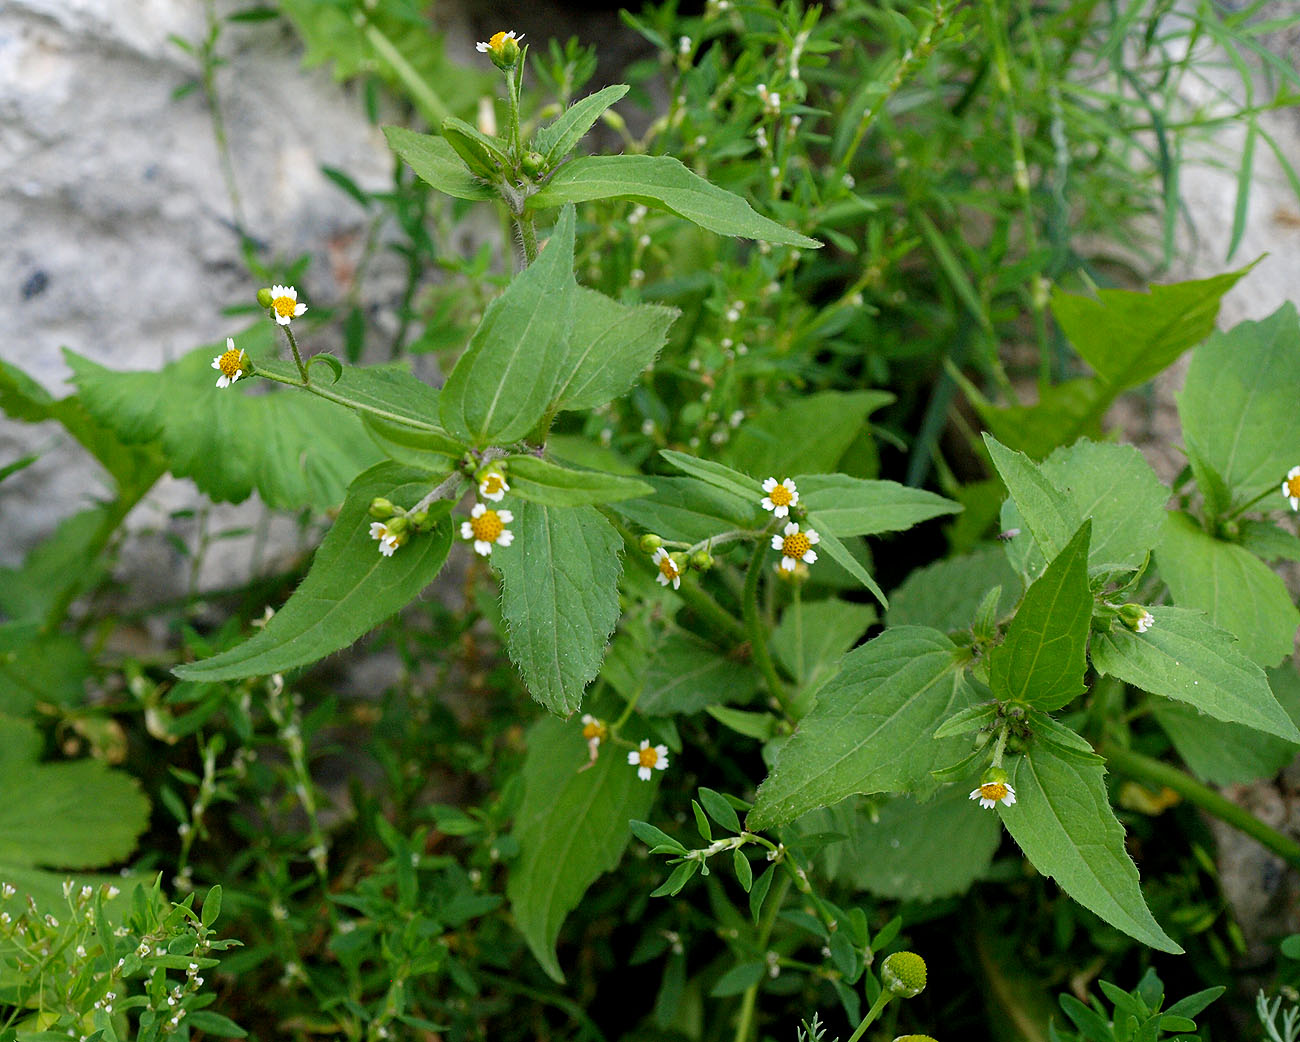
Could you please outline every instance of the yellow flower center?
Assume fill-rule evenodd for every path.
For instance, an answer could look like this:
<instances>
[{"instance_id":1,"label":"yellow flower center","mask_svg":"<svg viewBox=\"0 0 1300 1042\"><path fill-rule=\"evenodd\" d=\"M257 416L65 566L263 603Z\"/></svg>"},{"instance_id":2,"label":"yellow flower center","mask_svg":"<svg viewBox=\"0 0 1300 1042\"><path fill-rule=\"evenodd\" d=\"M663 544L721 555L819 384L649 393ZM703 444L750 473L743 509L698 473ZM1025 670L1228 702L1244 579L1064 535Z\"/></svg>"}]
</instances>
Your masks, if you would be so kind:
<instances>
[{"instance_id":1,"label":"yellow flower center","mask_svg":"<svg viewBox=\"0 0 1300 1042\"><path fill-rule=\"evenodd\" d=\"M584 738L589 741L593 739L603 740L606 736L607 730L604 724L597 720L593 720L584 725L582 734Z\"/></svg>"},{"instance_id":2,"label":"yellow flower center","mask_svg":"<svg viewBox=\"0 0 1300 1042\"><path fill-rule=\"evenodd\" d=\"M983 783L980 787L981 796L985 799L999 801L1006 797L1007 793L1007 786L1003 783L999 782Z\"/></svg>"},{"instance_id":3,"label":"yellow flower center","mask_svg":"<svg viewBox=\"0 0 1300 1042\"><path fill-rule=\"evenodd\" d=\"M492 510L487 510L477 517L472 517L470 521L471 529L476 539L494 544L504 531L504 525L496 511Z\"/></svg>"},{"instance_id":4,"label":"yellow flower center","mask_svg":"<svg viewBox=\"0 0 1300 1042\"><path fill-rule=\"evenodd\" d=\"M293 317L296 309L297 303L292 297L286 296L281 296L274 299L272 303L272 308L280 317Z\"/></svg>"},{"instance_id":5,"label":"yellow flower center","mask_svg":"<svg viewBox=\"0 0 1300 1042\"><path fill-rule=\"evenodd\" d=\"M801 532L797 532L784 536L782 551L783 556L799 560L811 549L811 544L806 535Z\"/></svg>"},{"instance_id":6,"label":"yellow flower center","mask_svg":"<svg viewBox=\"0 0 1300 1042\"><path fill-rule=\"evenodd\" d=\"M494 495L503 490L504 486L504 481L500 474L494 472L488 474L482 479L481 490L484 495Z\"/></svg>"},{"instance_id":7,"label":"yellow flower center","mask_svg":"<svg viewBox=\"0 0 1300 1042\"><path fill-rule=\"evenodd\" d=\"M681 575L676 564L670 556L664 555L659 562L658 567L660 572L666 579L671 581Z\"/></svg>"},{"instance_id":8,"label":"yellow flower center","mask_svg":"<svg viewBox=\"0 0 1300 1042\"><path fill-rule=\"evenodd\" d=\"M638 756L640 765L644 767L653 768L657 763L659 759L659 755L656 748L648 746L639 750Z\"/></svg>"},{"instance_id":9,"label":"yellow flower center","mask_svg":"<svg viewBox=\"0 0 1300 1042\"><path fill-rule=\"evenodd\" d=\"M232 379L243 371L243 351L239 349L226 350L220 357L218 363L221 373L226 377Z\"/></svg>"},{"instance_id":10,"label":"yellow flower center","mask_svg":"<svg viewBox=\"0 0 1300 1042\"><path fill-rule=\"evenodd\" d=\"M1295 497L1300 497L1300 475L1289 478L1285 482L1288 496Z\"/></svg>"},{"instance_id":11,"label":"yellow flower center","mask_svg":"<svg viewBox=\"0 0 1300 1042\"><path fill-rule=\"evenodd\" d=\"M784 484L778 484L769 492L769 497L774 506L787 506L791 504L792 500L792 496L790 491Z\"/></svg>"}]
</instances>

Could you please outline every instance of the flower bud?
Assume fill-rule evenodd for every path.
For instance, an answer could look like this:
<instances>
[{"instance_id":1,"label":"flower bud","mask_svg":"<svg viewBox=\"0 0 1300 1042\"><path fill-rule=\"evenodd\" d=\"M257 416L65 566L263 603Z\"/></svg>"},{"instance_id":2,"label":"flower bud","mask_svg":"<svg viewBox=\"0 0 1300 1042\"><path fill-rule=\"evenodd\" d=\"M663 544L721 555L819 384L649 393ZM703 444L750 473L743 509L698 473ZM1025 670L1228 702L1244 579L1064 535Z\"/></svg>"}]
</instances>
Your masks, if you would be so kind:
<instances>
[{"instance_id":1,"label":"flower bud","mask_svg":"<svg viewBox=\"0 0 1300 1042\"><path fill-rule=\"evenodd\" d=\"M647 533L640 538L639 545L642 551L648 553L652 553L663 545L663 539L656 534Z\"/></svg>"},{"instance_id":2,"label":"flower bud","mask_svg":"<svg viewBox=\"0 0 1300 1042\"><path fill-rule=\"evenodd\" d=\"M259 306L265 309L270 309L273 303L273 297L272 290L268 287L264 287L257 290L256 299Z\"/></svg>"},{"instance_id":3,"label":"flower bud","mask_svg":"<svg viewBox=\"0 0 1300 1042\"><path fill-rule=\"evenodd\" d=\"M419 532L426 531L430 527L428 511L420 511L408 514L407 518L413 530Z\"/></svg>"},{"instance_id":4,"label":"flower bud","mask_svg":"<svg viewBox=\"0 0 1300 1042\"><path fill-rule=\"evenodd\" d=\"M1151 613L1143 606L1131 603L1126 603L1119 608L1119 616L1126 626L1138 633L1144 633L1151 628L1155 620Z\"/></svg>"},{"instance_id":5,"label":"flower bud","mask_svg":"<svg viewBox=\"0 0 1300 1042\"><path fill-rule=\"evenodd\" d=\"M506 32L502 31L493 35L487 43L478 43L477 49L488 54L493 64L503 71L508 71L514 68L519 61L521 53L514 31Z\"/></svg>"},{"instance_id":6,"label":"flower bud","mask_svg":"<svg viewBox=\"0 0 1300 1042\"><path fill-rule=\"evenodd\" d=\"M521 163L521 167L524 173L530 177L535 177L545 169L545 158L540 153L533 151L529 151L523 157Z\"/></svg>"},{"instance_id":7,"label":"flower bud","mask_svg":"<svg viewBox=\"0 0 1300 1042\"><path fill-rule=\"evenodd\" d=\"M881 968L881 981L883 986L897 996L908 998L917 996L924 990L927 980L926 965L922 957L913 952L903 951L891 954L884 961Z\"/></svg>"},{"instance_id":8,"label":"flower bud","mask_svg":"<svg viewBox=\"0 0 1300 1042\"><path fill-rule=\"evenodd\" d=\"M706 551L700 550L691 555L690 564L692 568L698 571L706 571L712 568L714 561L713 556Z\"/></svg>"},{"instance_id":9,"label":"flower bud","mask_svg":"<svg viewBox=\"0 0 1300 1042\"><path fill-rule=\"evenodd\" d=\"M369 514L374 518L380 520L384 520L392 517L395 512L395 507L388 499L381 497L377 497L372 500L369 509Z\"/></svg>"},{"instance_id":10,"label":"flower bud","mask_svg":"<svg viewBox=\"0 0 1300 1042\"><path fill-rule=\"evenodd\" d=\"M410 527L410 522L407 517L403 515L399 515L394 517L387 521L386 526L389 533L395 537L402 536Z\"/></svg>"}]
</instances>

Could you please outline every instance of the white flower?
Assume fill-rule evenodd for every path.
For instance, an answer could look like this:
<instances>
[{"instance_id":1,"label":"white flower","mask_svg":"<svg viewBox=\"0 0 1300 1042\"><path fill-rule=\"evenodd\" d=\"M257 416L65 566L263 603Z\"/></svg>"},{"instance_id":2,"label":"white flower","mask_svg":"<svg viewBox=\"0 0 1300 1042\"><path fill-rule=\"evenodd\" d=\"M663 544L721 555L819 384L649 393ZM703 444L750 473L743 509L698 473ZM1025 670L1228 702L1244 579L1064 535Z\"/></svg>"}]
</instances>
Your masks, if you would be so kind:
<instances>
[{"instance_id":1,"label":"white flower","mask_svg":"<svg viewBox=\"0 0 1300 1042\"><path fill-rule=\"evenodd\" d=\"M371 538L378 540L380 544L379 551L383 556L390 557L402 544L405 540L405 533L392 531L386 523L376 521L371 523L369 530Z\"/></svg>"},{"instance_id":2,"label":"white flower","mask_svg":"<svg viewBox=\"0 0 1300 1042\"><path fill-rule=\"evenodd\" d=\"M997 803L1001 802L1004 806L1010 806L1016 803L1015 789L1003 781L990 781L982 784L970 793L969 798L973 800L978 799L982 808L987 809L993 809Z\"/></svg>"},{"instance_id":3,"label":"white flower","mask_svg":"<svg viewBox=\"0 0 1300 1042\"><path fill-rule=\"evenodd\" d=\"M653 770L666 770L668 766L668 748L662 744L651 747L648 739L641 739L639 750L629 751L627 764L638 767L638 775L641 780L650 780Z\"/></svg>"},{"instance_id":4,"label":"white flower","mask_svg":"<svg viewBox=\"0 0 1300 1042\"><path fill-rule=\"evenodd\" d=\"M762 484L763 491L769 494L761 499L762 508L772 512L776 518L788 517L790 506L797 504L799 499L796 485L792 479L786 477L779 484L774 477L769 477Z\"/></svg>"},{"instance_id":5,"label":"white flower","mask_svg":"<svg viewBox=\"0 0 1300 1042\"><path fill-rule=\"evenodd\" d=\"M1292 511L1300 511L1300 466L1295 466L1289 470L1282 485L1282 493L1287 499Z\"/></svg>"},{"instance_id":6,"label":"white flower","mask_svg":"<svg viewBox=\"0 0 1300 1042\"><path fill-rule=\"evenodd\" d=\"M524 33L517 34L513 31L496 33L486 42L478 42L475 49L480 53L488 53L495 56L501 55L505 49L507 40L513 41L522 40Z\"/></svg>"},{"instance_id":7,"label":"white flower","mask_svg":"<svg viewBox=\"0 0 1300 1042\"><path fill-rule=\"evenodd\" d=\"M215 383L218 388L226 388L239 379L247 369L245 352L241 349L236 349L232 338L227 337L227 350L212 361L212 368L219 370L222 374Z\"/></svg>"},{"instance_id":8,"label":"white flower","mask_svg":"<svg viewBox=\"0 0 1300 1042\"><path fill-rule=\"evenodd\" d=\"M490 555L493 545L510 546L513 540L513 535L505 526L514 520L510 510L490 510L481 503L477 503L471 511L471 519L462 523L461 532L463 539L474 540L474 550L482 556Z\"/></svg>"},{"instance_id":9,"label":"white flower","mask_svg":"<svg viewBox=\"0 0 1300 1042\"><path fill-rule=\"evenodd\" d=\"M297 302L297 292L294 286L274 285L271 289L272 302L271 309L278 324L288 326L293 319L299 317L307 311L307 305Z\"/></svg>"},{"instance_id":10,"label":"white flower","mask_svg":"<svg viewBox=\"0 0 1300 1042\"><path fill-rule=\"evenodd\" d=\"M503 475L498 470L489 470L482 475L479 484L479 492L482 497L495 502L499 502L503 499L505 494L510 488Z\"/></svg>"},{"instance_id":11,"label":"white flower","mask_svg":"<svg viewBox=\"0 0 1300 1042\"><path fill-rule=\"evenodd\" d=\"M659 584L666 586L671 584L674 589L680 588L681 572L677 564L665 548L659 547L652 556L652 562L657 566L659 573L656 579Z\"/></svg>"},{"instance_id":12,"label":"white flower","mask_svg":"<svg viewBox=\"0 0 1300 1042\"><path fill-rule=\"evenodd\" d=\"M585 714L580 718L583 725L582 735L587 744L590 758L595 761L600 744L608 735L608 728L604 722L590 714Z\"/></svg>"},{"instance_id":13,"label":"white flower","mask_svg":"<svg viewBox=\"0 0 1300 1042\"><path fill-rule=\"evenodd\" d=\"M1154 623L1154 616L1148 611L1144 611L1141 616L1137 621L1134 628L1139 633L1144 633L1148 631Z\"/></svg>"},{"instance_id":14,"label":"white flower","mask_svg":"<svg viewBox=\"0 0 1300 1042\"><path fill-rule=\"evenodd\" d=\"M819 542L819 535L812 529L801 531L797 522L790 522L785 525L782 534L772 535L772 548L781 551L782 559L779 563L780 568L787 571L794 571L799 560L809 565L816 562L818 555L810 548Z\"/></svg>"}]
</instances>

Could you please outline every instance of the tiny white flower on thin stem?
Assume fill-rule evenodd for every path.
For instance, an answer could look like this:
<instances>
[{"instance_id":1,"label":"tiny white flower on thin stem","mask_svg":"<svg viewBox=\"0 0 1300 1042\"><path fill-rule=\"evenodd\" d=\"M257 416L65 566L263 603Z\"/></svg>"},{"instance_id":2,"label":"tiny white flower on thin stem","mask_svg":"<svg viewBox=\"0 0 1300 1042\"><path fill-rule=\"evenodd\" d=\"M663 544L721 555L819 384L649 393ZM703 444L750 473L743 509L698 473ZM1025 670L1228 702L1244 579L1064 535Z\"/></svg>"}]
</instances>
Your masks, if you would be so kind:
<instances>
[{"instance_id":1,"label":"tiny white flower on thin stem","mask_svg":"<svg viewBox=\"0 0 1300 1042\"><path fill-rule=\"evenodd\" d=\"M1292 511L1300 511L1300 466L1295 466L1289 470L1282 485L1282 493L1287 499Z\"/></svg>"},{"instance_id":2,"label":"tiny white flower on thin stem","mask_svg":"<svg viewBox=\"0 0 1300 1042\"><path fill-rule=\"evenodd\" d=\"M680 568L665 548L659 547L652 556L652 562L657 566L659 573L655 580L660 584L666 586L671 584L674 589L680 588L681 574Z\"/></svg>"},{"instance_id":3,"label":"tiny white flower on thin stem","mask_svg":"<svg viewBox=\"0 0 1300 1042\"><path fill-rule=\"evenodd\" d=\"M668 766L668 748L662 744L651 747L648 739L642 739L638 750L628 751L628 765L637 766L639 779L647 781L652 777L652 770L666 770Z\"/></svg>"},{"instance_id":4,"label":"tiny white flower on thin stem","mask_svg":"<svg viewBox=\"0 0 1300 1042\"><path fill-rule=\"evenodd\" d=\"M792 479L786 477L779 484L774 477L769 477L762 484L762 490L768 494L761 499L761 504L764 509L772 512L776 518L788 517L790 507L798 503L799 498L796 486Z\"/></svg>"},{"instance_id":5,"label":"tiny white flower on thin stem","mask_svg":"<svg viewBox=\"0 0 1300 1042\"><path fill-rule=\"evenodd\" d=\"M479 484L479 493L484 498L496 502L500 502L510 487L501 473L495 470L489 470L482 475Z\"/></svg>"},{"instance_id":6,"label":"tiny white flower on thin stem","mask_svg":"<svg viewBox=\"0 0 1300 1042\"><path fill-rule=\"evenodd\" d=\"M782 534L775 534L772 538L772 548L780 551L783 555L779 565L785 571L794 571L799 561L809 564L815 563L819 556L810 548L819 542L819 535L812 529L800 530L799 524L793 521L786 524Z\"/></svg>"},{"instance_id":7,"label":"tiny white flower on thin stem","mask_svg":"<svg viewBox=\"0 0 1300 1042\"><path fill-rule=\"evenodd\" d=\"M307 305L298 302L296 288L292 286L274 285L271 289L272 302L271 307L276 323L282 325L288 326L293 319L299 317L307 311Z\"/></svg>"},{"instance_id":8,"label":"tiny white flower on thin stem","mask_svg":"<svg viewBox=\"0 0 1300 1042\"><path fill-rule=\"evenodd\" d=\"M594 761L597 757L598 749L602 741L608 737L608 728L604 722L590 714L584 714L581 719L583 726L582 733L588 747L590 759Z\"/></svg>"},{"instance_id":9,"label":"tiny white flower on thin stem","mask_svg":"<svg viewBox=\"0 0 1300 1042\"><path fill-rule=\"evenodd\" d=\"M1144 633L1148 631L1154 623L1154 616L1148 611L1144 611L1142 615L1137 621L1135 625L1136 632L1140 633Z\"/></svg>"},{"instance_id":10,"label":"tiny white flower on thin stem","mask_svg":"<svg viewBox=\"0 0 1300 1042\"><path fill-rule=\"evenodd\" d=\"M978 799L981 807L985 809L993 809L998 802L1008 807L1016 803L1015 789L1004 781L989 781L982 784L970 793L969 798L973 800Z\"/></svg>"},{"instance_id":11,"label":"tiny white flower on thin stem","mask_svg":"<svg viewBox=\"0 0 1300 1042\"><path fill-rule=\"evenodd\" d=\"M212 368L219 370L221 374L215 383L218 388L226 388L238 380L245 372L247 368L246 356L244 351L235 347L233 338L227 337L227 350L213 360Z\"/></svg>"},{"instance_id":12,"label":"tiny white flower on thin stem","mask_svg":"<svg viewBox=\"0 0 1300 1042\"><path fill-rule=\"evenodd\" d=\"M390 557L402 544L405 540L405 532L394 532L388 525L382 522L376 521L371 523L369 530L371 538L378 540L380 544L379 551L383 556Z\"/></svg>"},{"instance_id":13,"label":"tiny white flower on thin stem","mask_svg":"<svg viewBox=\"0 0 1300 1042\"><path fill-rule=\"evenodd\" d=\"M492 551L493 545L510 546L513 540L513 535L505 526L513 521L513 513L508 510L491 510L481 503L477 503L472 510L470 520L463 522L461 528L462 538L474 541L474 549L479 555L488 556Z\"/></svg>"}]
</instances>

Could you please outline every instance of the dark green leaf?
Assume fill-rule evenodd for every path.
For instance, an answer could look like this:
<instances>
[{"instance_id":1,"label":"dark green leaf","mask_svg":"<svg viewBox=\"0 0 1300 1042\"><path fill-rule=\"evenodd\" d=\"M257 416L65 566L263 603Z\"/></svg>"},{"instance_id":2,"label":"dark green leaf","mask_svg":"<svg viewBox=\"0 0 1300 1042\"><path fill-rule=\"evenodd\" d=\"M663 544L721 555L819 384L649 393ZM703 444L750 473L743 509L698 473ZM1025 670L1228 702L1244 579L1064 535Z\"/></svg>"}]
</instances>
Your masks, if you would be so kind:
<instances>
[{"instance_id":1,"label":"dark green leaf","mask_svg":"<svg viewBox=\"0 0 1300 1042\"><path fill-rule=\"evenodd\" d=\"M471 174L450 144L440 136L421 134L400 127L388 126L383 128L389 147L411 167L417 175L437 190L453 197L473 201L497 198L493 188Z\"/></svg>"},{"instance_id":2,"label":"dark green leaf","mask_svg":"<svg viewBox=\"0 0 1300 1042\"><path fill-rule=\"evenodd\" d=\"M512 494L548 506L577 506L598 504L645 496L654 492L653 487L641 480L593 471L574 470L533 456L507 457L508 479Z\"/></svg>"},{"instance_id":3,"label":"dark green leaf","mask_svg":"<svg viewBox=\"0 0 1300 1042\"><path fill-rule=\"evenodd\" d=\"M871 413L893 401L894 395L880 391L823 391L789 399L778 406L767 406L742 424L724 450L723 460L736 468L765 477L772 476L779 480L798 474L830 473L841 469L841 462L863 432Z\"/></svg>"},{"instance_id":4,"label":"dark green leaf","mask_svg":"<svg viewBox=\"0 0 1300 1042\"><path fill-rule=\"evenodd\" d=\"M544 157L547 167L557 163L572 150L606 110L621 99L630 88L624 84L612 84L574 103L551 123L537 131L533 141L533 148Z\"/></svg>"},{"instance_id":5,"label":"dark green leaf","mask_svg":"<svg viewBox=\"0 0 1300 1042\"><path fill-rule=\"evenodd\" d=\"M959 504L925 490L912 488L891 481L865 480L834 474L801 476L797 480L801 503L811 512L815 512L822 526L840 538L905 530L921 522L937 516L959 512L962 508Z\"/></svg>"}]
</instances>

